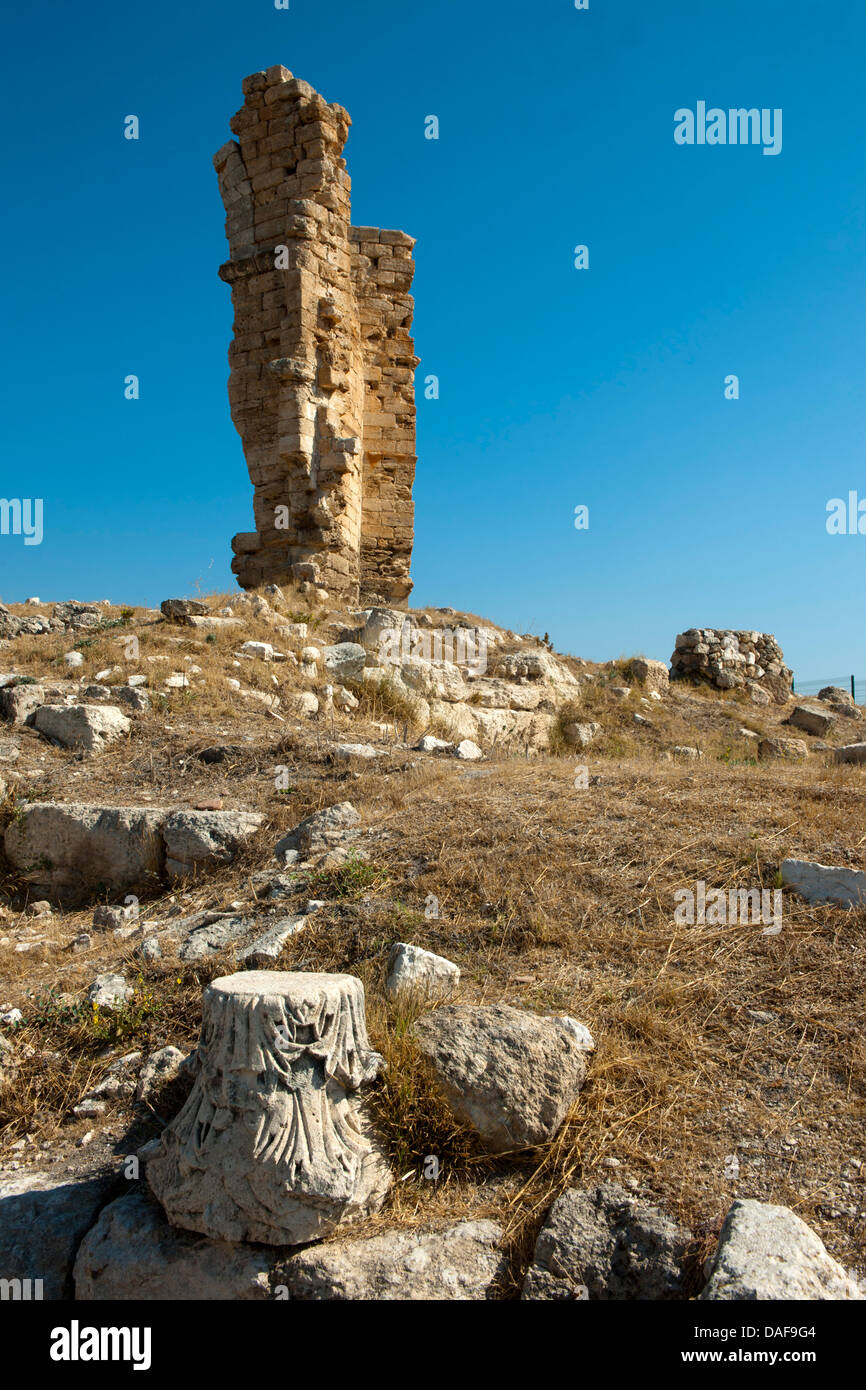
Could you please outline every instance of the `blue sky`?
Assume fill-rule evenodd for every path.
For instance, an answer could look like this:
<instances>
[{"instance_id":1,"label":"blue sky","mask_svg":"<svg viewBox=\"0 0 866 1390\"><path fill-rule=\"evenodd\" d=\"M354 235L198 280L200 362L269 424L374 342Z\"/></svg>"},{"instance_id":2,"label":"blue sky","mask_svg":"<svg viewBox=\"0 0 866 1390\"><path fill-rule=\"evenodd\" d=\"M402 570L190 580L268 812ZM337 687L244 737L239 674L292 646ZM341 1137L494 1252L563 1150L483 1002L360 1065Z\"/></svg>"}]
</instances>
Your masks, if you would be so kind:
<instances>
[{"instance_id":1,"label":"blue sky","mask_svg":"<svg viewBox=\"0 0 866 1390\"><path fill-rule=\"evenodd\" d=\"M245 74L281 62L349 111L353 220L415 235L417 386L429 372L440 377L440 399L419 398L413 603L464 607L521 630L548 631L558 647L596 660L640 651L667 660L677 632L694 625L772 630L800 679L866 671L863 587L866 535L827 535L827 501L866 489L864 359L866 224L862 82L866 13L862 0L591 0L588 12L565 0L358 4L356 0L293 0L284 12L269 0L67 5L14 7L4 21L2 104L7 148L4 215L3 497L44 498L44 542L27 548L20 536L0 536L0 595L158 603L166 595L232 588L230 536L252 525L252 491L226 393L231 296L216 274L227 254L212 155L227 138ZM697 104L783 109L783 150L773 158L752 146L677 146L673 112ZM134 112L142 125L138 143L123 139L123 118ZM140 376L141 399L124 400L126 374ZM575 245L589 245L590 269L574 269ZM440 140L424 140L424 118L439 116ZM574 530L576 505L589 506L589 530ZM740 400L725 400L724 379L739 376Z\"/></svg>"}]
</instances>

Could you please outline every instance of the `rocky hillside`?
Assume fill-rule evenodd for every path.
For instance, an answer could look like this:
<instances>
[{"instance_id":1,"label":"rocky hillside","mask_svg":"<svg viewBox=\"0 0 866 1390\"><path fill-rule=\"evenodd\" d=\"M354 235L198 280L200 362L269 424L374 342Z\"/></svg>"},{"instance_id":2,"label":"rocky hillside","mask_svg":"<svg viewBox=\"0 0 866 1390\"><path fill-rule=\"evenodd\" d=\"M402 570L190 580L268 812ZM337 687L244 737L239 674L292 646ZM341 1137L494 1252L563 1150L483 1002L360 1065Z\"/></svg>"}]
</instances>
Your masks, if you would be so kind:
<instances>
[{"instance_id":1,"label":"rocky hillside","mask_svg":"<svg viewBox=\"0 0 866 1390\"><path fill-rule=\"evenodd\" d=\"M840 690L800 702L773 669L770 695L753 678L718 682L708 629L686 632L678 680L640 655L599 665L555 653L547 642L450 609L343 611L307 584L298 589L164 602L162 612L74 602L0 607L0 775L3 793L3 885L0 929L0 1276L45 1280L45 1297L392 1298L861 1298L866 1194L861 1120L866 1062L860 1019L866 906L863 712ZM189 1187L185 1116L202 1115L243 1190L259 1190L262 1155L280 1152L293 1173L292 1201L271 1225L222 1191ZM260 1014L268 1041L252 1101L273 1126L254 1153L243 1147L242 1116L212 1094L227 1017L250 1048ZM354 1155L338 1182L324 1161L286 1149L285 1057L301 1106L327 1090L329 1111L320 1113ZM761 634L743 635L742 667L782 662ZM784 1269L759 1257L764 1247L785 1252ZM290 1042L274 1051L275 1015Z\"/></svg>"}]
</instances>

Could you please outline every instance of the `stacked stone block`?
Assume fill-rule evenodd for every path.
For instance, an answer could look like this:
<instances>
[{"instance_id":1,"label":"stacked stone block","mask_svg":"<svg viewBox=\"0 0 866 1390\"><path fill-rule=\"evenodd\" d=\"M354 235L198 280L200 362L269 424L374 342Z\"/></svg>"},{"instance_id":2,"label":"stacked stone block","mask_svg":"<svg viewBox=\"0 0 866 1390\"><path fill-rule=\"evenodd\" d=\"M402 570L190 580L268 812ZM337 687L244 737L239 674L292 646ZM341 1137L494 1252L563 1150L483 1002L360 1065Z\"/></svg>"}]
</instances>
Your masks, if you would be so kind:
<instances>
[{"instance_id":1,"label":"stacked stone block","mask_svg":"<svg viewBox=\"0 0 866 1390\"><path fill-rule=\"evenodd\" d=\"M401 232L354 226L348 230L352 252L352 273L357 297L364 362L365 405L364 412L364 455L361 566L363 597L372 601L406 600L412 587L409 574L413 537L412 485L415 461L414 369L417 364L410 332L414 304L409 294L414 268L412 256L413 239Z\"/></svg>"},{"instance_id":2,"label":"stacked stone block","mask_svg":"<svg viewBox=\"0 0 866 1390\"><path fill-rule=\"evenodd\" d=\"M411 334L412 239L403 233L350 226L350 183L342 153L351 120L343 108L324 99L281 66L244 79L244 105L230 123L236 139L223 146L214 159L225 208L230 258L219 274L231 286L235 316L228 385L232 417L241 437L254 491L255 531L233 537L233 570L243 588L294 579L321 587L351 603L373 598L400 603L408 599L413 526L412 488L415 460L414 352Z\"/></svg>"},{"instance_id":3,"label":"stacked stone block","mask_svg":"<svg viewBox=\"0 0 866 1390\"><path fill-rule=\"evenodd\" d=\"M676 638L675 650L671 659L671 679L691 677L707 681L723 691L740 687L758 687L780 704L790 697L792 686L792 672L784 664L782 651L772 634L749 631L691 629Z\"/></svg>"}]
</instances>

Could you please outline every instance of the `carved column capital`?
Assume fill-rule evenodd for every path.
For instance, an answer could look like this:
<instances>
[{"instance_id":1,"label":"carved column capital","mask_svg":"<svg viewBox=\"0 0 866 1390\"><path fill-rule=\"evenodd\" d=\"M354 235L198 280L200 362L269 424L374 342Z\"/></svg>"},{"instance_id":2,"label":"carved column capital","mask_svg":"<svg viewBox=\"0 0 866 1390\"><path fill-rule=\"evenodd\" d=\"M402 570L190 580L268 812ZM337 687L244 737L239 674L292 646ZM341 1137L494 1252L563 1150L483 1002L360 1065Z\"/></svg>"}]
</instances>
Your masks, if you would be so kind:
<instances>
[{"instance_id":1,"label":"carved column capital","mask_svg":"<svg viewBox=\"0 0 866 1390\"><path fill-rule=\"evenodd\" d=\"M380 1207L391 1181L387 1163L369 1128L358 1089L375 1078L384 1062L368 1043L362 981L350 975L249 971L215 980L204 992L198 1078L186 1104L163 1134L160 1152L148 1164L148 1181L173 1224L219 1239L293 1245L325 1235L337 1225L366 1216Z\"/></svg>"}]
</instances>

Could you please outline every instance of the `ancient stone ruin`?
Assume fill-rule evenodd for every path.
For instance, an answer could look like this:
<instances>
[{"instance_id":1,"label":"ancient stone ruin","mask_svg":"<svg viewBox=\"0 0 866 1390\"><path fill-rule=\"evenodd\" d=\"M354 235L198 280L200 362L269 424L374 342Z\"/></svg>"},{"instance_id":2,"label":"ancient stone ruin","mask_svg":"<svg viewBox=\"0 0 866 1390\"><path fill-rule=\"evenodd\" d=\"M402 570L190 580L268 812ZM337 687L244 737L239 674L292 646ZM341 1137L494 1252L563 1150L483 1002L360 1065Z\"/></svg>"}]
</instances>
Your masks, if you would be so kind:
<instances>
[{"instance_id":1,"label":"ancient stone ruin","mask_svg":"<svg viewBox=\"0 0 866 1390\"><path fill-rule=\"evenodd\" d=\"M163 1133L160 1152L148 1164L148 1182L174 1225L222 1240L296 1245L322 1236L339 1224L369 1215L380 1207L392 1182L386 1158L371 1135L357 1090L376 1077L384 1061L368 1044L362 981L350 975L248 971L215 980L205 991L197 1077L187 1103Z\"/></svg>"},{"instance_id":2,"label":"ancient stone ruin","mask_svg":"<svg viewBox=\"0 0 866 1390\"><path fill-rule=\"evenodd\" d=\"M723 690L744 687L759 699L763 696L782 704L789 698L792 688L792 672L784 664L782 651L772 634L749 631L691 629L676 637L675 650L671 658L671 679L693 677L710 683Z\"/></svg>"},{"instance_id":3,"label":"ancient stone ruin","mask_svg":"<svg viewBox=\"0 0 866 1390\"><path fill-rule=\"evenodd\" d=\"M343 107L330 103L280 65L244 79L245 103L229 124L237 138L224 145L214 159L225 208L230 257L219 273L231 287L235 317L228 383L232 418L241 437L254 492L255 531L233 537L233 570L243 588L295 578L347 601L405 602L410 592L415 452L414 353L411 336L414 240L403 232L350 226L350 182L342 152L351 121Z\"/></svg>"}]
</instances>

